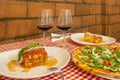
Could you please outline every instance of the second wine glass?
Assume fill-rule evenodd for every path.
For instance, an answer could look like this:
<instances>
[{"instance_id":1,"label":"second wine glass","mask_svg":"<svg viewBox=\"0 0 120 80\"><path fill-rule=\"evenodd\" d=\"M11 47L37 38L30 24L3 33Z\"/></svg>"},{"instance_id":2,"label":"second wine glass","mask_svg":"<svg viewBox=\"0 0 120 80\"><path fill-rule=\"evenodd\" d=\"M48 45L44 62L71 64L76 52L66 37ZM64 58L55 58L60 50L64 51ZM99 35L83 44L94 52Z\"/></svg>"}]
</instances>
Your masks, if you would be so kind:
<instances>
[{"instance_id":1,"label":"second wine glass","mask_svg":"<svg viewBox=\"0 0 120 80\"><path fill-rule=\"evenodd\" d=\"M66 44L65 38L66 34L67 31L71 28L73 23L72 20L71 10L69 9L61 9L61 12L60 12L58 21L57 28L61 30L63 33L63 39L64 37L63 42L63 48L66 49L67 49Z\"/></svg>"},{"instance_id":2,"label":"second wine glass","mask_svg":"<svg viewBox=\"0 0 120 80\"><path fill-rule=\"evenodd\" d=\"M46 43L46 31L47 31L52 28L53 24L52 11L51 9L42 9L42 13L41 20L40 24L37 26L37 28L43 31L43 37L44 41L43 39L44 43L44 46L48 45Z\"/></svg>"}]
</instances>

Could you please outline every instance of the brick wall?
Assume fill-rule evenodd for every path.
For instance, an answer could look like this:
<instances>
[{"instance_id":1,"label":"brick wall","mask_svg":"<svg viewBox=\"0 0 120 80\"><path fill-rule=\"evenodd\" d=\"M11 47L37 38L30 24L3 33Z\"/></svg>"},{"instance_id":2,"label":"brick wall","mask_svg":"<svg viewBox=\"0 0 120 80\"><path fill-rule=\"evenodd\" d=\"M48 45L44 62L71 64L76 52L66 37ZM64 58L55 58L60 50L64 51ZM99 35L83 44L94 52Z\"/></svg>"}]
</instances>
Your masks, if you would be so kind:
<instances>
[{"instance_id":1,"label":"brick wall","mask_svg":"<svg viewBox=\"0 0 120 80\"><path fill-rule=\"evenodd\" d=\"M84 32L88 31L93 33L102 34L108 35L117 38L117 40L120 40L119 33L120 35L120 26L119 28L120 22L120 1L118 0L0 0L0 44L17 41L25 40L27 39L39 37L39 34L42 35L42 32L37 29L36 27L38 23L41 16L41 10L45 8L49 8L52 9L53 14L54 18L54 25L52 29L48 31L48 33L53 32L57 32L58 30L56 27L58 17L60 9L70 9L72 10L73 22L74 23L72 28L71 31L72 32Z\"/></svg>"},{"instance_id":2,"label":"brick wall","mask_svg":"<svg viewBox=\"0 0 120 80\"><path fill-rule=\"evenodd\" d=\"M112 36L116 38L117 38L118 41L120 41L120 0L107 0L106 3L106 15L107 13L106 19L106 23L107 27L106 25L107 29L105 30L107 30L106 34L110 36Z\"/></svg>"}]
</instances>

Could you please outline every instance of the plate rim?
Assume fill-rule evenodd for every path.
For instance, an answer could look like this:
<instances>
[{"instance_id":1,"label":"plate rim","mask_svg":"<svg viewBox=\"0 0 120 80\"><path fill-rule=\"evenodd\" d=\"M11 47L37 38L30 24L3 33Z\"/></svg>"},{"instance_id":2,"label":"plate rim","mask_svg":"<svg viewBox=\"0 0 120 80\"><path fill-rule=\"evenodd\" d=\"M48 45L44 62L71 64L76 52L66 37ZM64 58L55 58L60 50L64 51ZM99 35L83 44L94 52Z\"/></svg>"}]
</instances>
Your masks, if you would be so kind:
<instances>
[{"instance_id":1,"label":"plate rim","mask_svg":"<svg viewBox=\"0 0 120 80\"><path fill-rule=\"evenodd\" d=\"M81 45L95 45L93 46L98 45L108 45L113 43L117 41L116 40L114 37L104 35L98 34L94 34L97 35L104 37L113 39L113 41L108 43L99 43L101 44L92 43L84 41L83 43L83 41L79 42L76 41L73 37L73 36L81 34L82 35L86 34L84 33L73 33L72 35L71 33L70 39L74 42Z\"/></svg>"},{"instance_id":2,"label":"plate rim","mask_svg":"<svg viewBox=\"0 0 120 80\"><path fill-rule=\"evenodd\" d=\"M32 76L28 77L24 76L18 76L14 77L16 76L2 74L2 72L0 72L0 75L8 78L22 79L29 79L38 78L42 77L47 76L55 72L56 71L58 71L56 70L54 71L49 72L45 74L44 74L37 76L39 75L35 76ZM70 61L70 53L66 50L62 48L53 46L44 46L46 47L43 46L41 47L48 48L56 48L64 50L67 54L68 58L66 62L63 66L59 68L60 70L64 68L66 66L67 66ZM19 51L21 48L17 49L9 50L8 51L0 52L0 55L5 55L6 52L8 52ZM11 53L6 53L9 54ZM17 53L16 52L16 54L17 54Z\"/></svg>"}]
</instances>

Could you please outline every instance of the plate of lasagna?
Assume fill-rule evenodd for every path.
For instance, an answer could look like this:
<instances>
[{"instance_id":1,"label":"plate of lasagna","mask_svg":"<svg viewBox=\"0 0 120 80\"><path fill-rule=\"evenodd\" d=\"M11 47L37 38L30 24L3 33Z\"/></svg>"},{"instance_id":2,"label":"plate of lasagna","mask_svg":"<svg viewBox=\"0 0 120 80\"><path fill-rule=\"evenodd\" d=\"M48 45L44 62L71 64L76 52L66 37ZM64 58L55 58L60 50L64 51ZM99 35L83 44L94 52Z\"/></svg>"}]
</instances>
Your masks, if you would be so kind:
<instances>
[{"instance_id":1,"label":"plate of lasagna","mask_svg":"<svg viewBox=\"0 0 120 80\"><path fill-rule=\"evenodd\" d=\"M107 36L102 35L94 34L87 32L85 33L75 33L70 36L71 40L75 42L76 43L83 45L106 45L114 43L116 40L115 38Z\"/></svg>"},{"instance_id":2,"label":"plate of lasagna","mask_svg":"<svg viewBox=\"0 0 120 80\"><path fill-rule=\"evenodd\" d=\"M57 68L61 69L67 65L70 60L70 54L65 50L61 48L55 47L45 47L39 46L38 48L38 44L34 43L34 44L31 45L31 44L26 47L25 47L21 49L12 50L0 53L0 62L1 60L0 65L1 65L0 68L0 75L2 75L8 77L20 79L26 79L42 77L53 73L53 71L51 71L47 68L55 67L59 67Z\"/></svg>"}]
</instances>

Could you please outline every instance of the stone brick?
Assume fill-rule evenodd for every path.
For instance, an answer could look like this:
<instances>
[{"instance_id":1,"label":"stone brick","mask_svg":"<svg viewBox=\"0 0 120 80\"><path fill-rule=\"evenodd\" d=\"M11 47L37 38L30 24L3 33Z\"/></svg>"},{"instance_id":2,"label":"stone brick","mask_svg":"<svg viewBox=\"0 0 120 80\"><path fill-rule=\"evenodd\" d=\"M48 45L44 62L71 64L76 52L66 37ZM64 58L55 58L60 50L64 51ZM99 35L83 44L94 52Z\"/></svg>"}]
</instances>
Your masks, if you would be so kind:
<instances>
[{"instance_id":1,"label":"stone brick","mask_svg":"<svg viewBox=\"0 0 120 80\"><path fill-rule=\"evenodd\" d=\"M112 34L115 33L119 32L120 30L120 22L119 24L115 24L111 25L108 26L108 34L111 34L112 32Z\"/></svg>"},{"instance_id":2,"label":"stone brick","mask_svg":"<svg viewBox=\"0 0 120 80\"><path fill-rule=\"evenodd\" d=\"M96 20L96 24L101 24L101 17L103 16L99 15L97 15L95 16Z\"/></svg>"},{"instance_id":3,"label":"stone brick","mask_svg":"<svg viewBox=\"0 0 120 80\"><path fill-rule=\"evenodd\" d=\"M95 0L96 2L96 4L101 4L99 5L103 4L106 4L106 1L104 0Z\"/></svg>"},{"instance_id":4,"label":"stone brick","mask_svg":"<svg viewBox=\"0 0 120 80\"><path fill-rule=\"evenodd\" d=\"M116 6L111 7L113 8L112 11L113 14L120 14L120 7Z\"/></svg>"},{"instance_id":5,"label":"stone brick","mask_svg":"<svg viewBox=\"0 0 120 80\"><path fill-rule=\"evenodd\" d=\"M120 0L117 0L117 5L120 6Z\"/></svg>"},{"instance_id":6,"label":"stone brick","mask_svg":"<svg viewBox=\"0 0 120 80\"><path fill-rule=\"evenodd\" d=\"M95 26L89 27L89 32L97 34L102 34L102 25L99 25Z\"/></svg>"},{"instance_id":7,"label":"stone brick","mask_svg":"<svg viewBox=\"0 0 120 80\"><path fill-rule=\"evenodd\" d=\"M101 14L101 5L90 5L90 14Z\"/></svg>"},{"instance_id":8,"label":"stone brick","mask_svg":"<svg viewBox=\"0 0 120 80\"><path fill-rule=\"evenodd\" d=\"M49 1L54 2L52 1L59 2L65 2L65 0L43 0L45 1Z\"/></svg>"},{"instance_id":9,"label":"stone brick","mask_svg":"<svg viewBox=\"0 0 120 80\"><path fill-rule=\"evenodd\" d=\"M108 28L108 34L110 34L114 32L113 29L114 31L114 25L109 25Z\"/></svg>"},{"instance_id":10,"label":"stone brick","mask_svg":"<svg viewBox=\"0 0 120 80\"><path fill-rule=\"evenodd\" d=\"M0 40L1 40L5 39L6 35L6 22L4 21L0 21Z\"/></svg>"},{"instance_id":11,"label":"stone brick","mask_svg":"<svg viewBox=\"0 0 120 80\"><path fill-rule=\"evenodd\" d=\"M105 7L107 8L107 14L113 14L113 8L114 7L110 6Z\"/></svg>"},{"instance_id":12,"label":"stone brick","mask_svg":"<svg viewBox=\"0 0 120 80\"><path fill-rule=\"evenodd\" d=\"M107 13L110 14L118 14L116 15L120 14L120 7L116 6L108 6L107 9Z\"/></svg>"},{"instance_id":13,"label":"stone brick","mask_svg":"<svg viewBox=\"0 0 120 80\"><path fill-rule=\"evenodd\" d=\"M82 24L83 22L83 26L88 26L95 25L95 16L93 15L89 15L91 16L83 16L83 21Z\"/></svg>"},{"instance_id":14,"label":"stone brick","mask_svg":"<svg viewBox=\"0 0 120 80\"><path fill-rule=\"evenodd\" d=\"M12 1L0 1L0 18L15 18L18 17L16 18L20 17L18 18L26 17L26 2Z\"/></svg>"},{"instance_id":15,"label":"stone brick","mask_svg":"<svg viewBox=\"0 0 120 80\"><path fill-rule=\"evenodd\" d=\"M107 14L118 14L116 15L120 14L120 7L116 6L107 6Z\"/></svg>"},{"instance_id":16,"label":"stone brick","mask_svg":"<svg viewBox=\"0 0 120 80\"><path fill-rule=\"evenodd\" d=\"M75 31L73 32L78 33L76 32L81 33L89 32L89 31L88 27L83 27L85 28L80 28L75 30Z\"/></svg>"},{"instance_id":17,"label":"stone brick","mask_svg":"<svg viewBox=\"0 0 120 80\"><path fill-rule=\"evenodd\" d=\"M104 14L101 18L101 23L104 25L108 24L108 16L104 16Z\"/></svg>"},{"instance_id":18,"label":"stone brick","mask_svg":"<svg viewBox=\"0 0 120 80\"><path fill-rule=\"evenodd\" d=\"M37 23L39 23L35 20L17 20L15 21L9 21L8 24L8 30L7 37L10 38L16 38L26 36L34 35L39 33L39 30L37 28Z\"/></svg>"},{"instance_id":19,"label":"stone brick","mask_svg":"<svg viewBox=\"0 0 120 80\"><path fill-rule=\"evenodd\" d=\"M120 16L118 15L112 15L114 16L109 16L108 22L109 20L109 22L107 23L112 24L120 22Z\"/></svg>"},{"instance_id":20,"label":"stone brick","mask_svg":"<svg viewBox=\"0 0 120 80\"><path fill-rule=\"evenodd\" d=\"M84 3L93 4L97 1L95 0L84 0Z\"/></svg>"},{"instance_id":21,"label":"stone brick","mask_svg":"<svg viewBox=\"0 0 120 80\"><path fill-rule=\"evenodd\" d=\"M84 1L80 0L66 0L67 2L71 2L82 3Z\"/></svg>"},{"instance_id":22,"label":"stone brick","mask_svg":"<svg viewBox=\"0 0 120 80\"><path fill-rule=\"evenodd\" d=\"M54 13L55 5L54 3L48 3L38 2L40 3L36 2L29 2L28 5L28 17L41 17L41 10L44 9L52 9L52 13L54 17Z\"/></svg>"},{"instance_id":23,"label":"stone brick","mask_svg":"<svg viewBox=\"0 0 120 80\"><path fill-rule=\"evenodd\" d=\"M73 17L73 28L76 27L81 27L82 25L82 21L81 17Z\"/></svg>"},{"instance_id":24,"label":"stone brick","mask_svg":"<svg viewBox=\"0 0 120 80\"><path fill-rule=\"evenodd\" d=\"M115 0L106 0L106 4L112 5L116 5L117 3L117 1Z\"/></svg>"},{"instance_id":25,"label":"stone brick","mask_svg":"<svg viewBox=\"0 0 120 80\"><path fill-rule=\"evenodd\" d=\"M77 5L76 8L76 15L88 15L90 13L89 9L90 11L89 6L90 5Z\"/></svg>"},{"instance_id":26,"label":"stone brick","mask_svg":"<svg viewBox=\"0 0 120 80\"><path fill-rule=\"evenodd\" d=\"M102 5L101 8L101 14L106 15L107 14L107 10L106 7L107 9L106 5Z\"/></svg>"}]
</instances>

